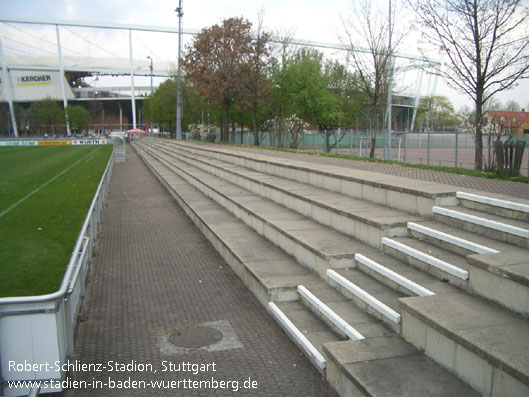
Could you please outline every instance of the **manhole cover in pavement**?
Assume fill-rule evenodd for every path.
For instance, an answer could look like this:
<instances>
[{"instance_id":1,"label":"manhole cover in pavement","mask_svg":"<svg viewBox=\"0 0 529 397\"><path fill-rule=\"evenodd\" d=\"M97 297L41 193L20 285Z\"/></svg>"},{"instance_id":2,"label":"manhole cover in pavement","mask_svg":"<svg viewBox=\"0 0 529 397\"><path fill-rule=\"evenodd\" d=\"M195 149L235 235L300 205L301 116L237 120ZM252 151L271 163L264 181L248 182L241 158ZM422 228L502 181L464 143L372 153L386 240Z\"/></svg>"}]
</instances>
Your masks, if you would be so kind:
<instances>
[{"instance_id":1,"label":"manhole cover in pavement","mask_svg":"<svg viewBox=\"0 0 529 397\"><path fill-rule=\"evenodd\" d=\"M205 326L198 326L191 328L182 330L178 330L169 335L168 341L176 346L188 348L196 348L208 346L218 342L223 339L223 334L219 330Z\"/></svg>"},{"instance_id":2,"label":"manhole cover in pavement","mask_svg":"<svg viewBox=\"0 0 529 397\"><path fill-rule=\"evenodd\" d=\"M178 354L182 353L186 354L191 352L200 351L215 352L234 349L242 349L244 346L228 321L221 320L197 324L185 325L161 335L158 340L158 344L161 352L165 354Z\"/></svg>"}]
</instances>

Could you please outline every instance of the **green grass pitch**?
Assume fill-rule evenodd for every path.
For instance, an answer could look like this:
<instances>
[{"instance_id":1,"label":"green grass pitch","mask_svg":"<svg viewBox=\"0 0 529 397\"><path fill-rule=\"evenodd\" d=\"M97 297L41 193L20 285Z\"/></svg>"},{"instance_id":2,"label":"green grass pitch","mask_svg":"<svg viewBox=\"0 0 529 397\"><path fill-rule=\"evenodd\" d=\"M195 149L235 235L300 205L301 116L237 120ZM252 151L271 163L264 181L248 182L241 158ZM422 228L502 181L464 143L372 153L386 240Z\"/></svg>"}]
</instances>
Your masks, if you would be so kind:
<instances>
[{"instance_id":1,"label":"green grass pitch","mask_svg":"<svg viewBox=\"0 0 529 397\"><path fill-rule=\"evenodd\" d=\"M79 233L100 180L112 151L111 145L98 146L3 147L0 148L0 297L38 295L56 292L59 287Z\"/></svg>"}]
</instances>

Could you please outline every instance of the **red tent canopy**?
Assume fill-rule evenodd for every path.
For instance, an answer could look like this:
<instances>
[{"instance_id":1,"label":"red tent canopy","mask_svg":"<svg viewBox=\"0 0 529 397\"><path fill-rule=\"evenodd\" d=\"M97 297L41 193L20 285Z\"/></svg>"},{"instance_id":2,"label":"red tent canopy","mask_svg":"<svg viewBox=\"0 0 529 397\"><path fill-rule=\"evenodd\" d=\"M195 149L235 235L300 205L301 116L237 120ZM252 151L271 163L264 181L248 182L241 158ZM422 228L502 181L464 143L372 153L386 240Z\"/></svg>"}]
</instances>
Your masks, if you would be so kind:
<instances>
[{"instance_id":1,"label":"red tent canopy","mask_svg":"<svg viewBox=\"0 0 529 397\"><path fill-rule=\"evenodd\" d=\"M134 128L126 131L127 134L138 134L147 135L147 132L138 128Z\"/></svg>"}]
</instances>

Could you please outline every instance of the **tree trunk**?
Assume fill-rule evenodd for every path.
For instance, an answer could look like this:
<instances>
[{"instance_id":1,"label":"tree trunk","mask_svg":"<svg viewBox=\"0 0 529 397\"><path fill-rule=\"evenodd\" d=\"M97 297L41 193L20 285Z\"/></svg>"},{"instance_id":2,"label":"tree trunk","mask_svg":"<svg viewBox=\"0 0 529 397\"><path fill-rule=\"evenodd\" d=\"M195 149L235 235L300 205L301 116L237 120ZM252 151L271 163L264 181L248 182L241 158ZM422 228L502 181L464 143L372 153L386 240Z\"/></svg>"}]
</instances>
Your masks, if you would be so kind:
<instances>
[{"instance_id":1,"label":"tree trunk","mask_svg":"<svg viewBox=\"0 0 529 397\"><path fill-rule=\"evenodd\" d=\"M477 94L476 103L475 126L476 129L475 134L475 170L482 170L483 166L483 149L482 130L483 118L482 111L483 107L482 98L483 98L482 93L478 92Z\"/></svg>"},{"instance_id":2,"label":"tree trunk","mask_svg":"<svg viewBox=\"0 0 529 397\"><path fill-rule=\"evenodd\" d=\"M223 128L222 130L221 137L221 141L224 142L229 142L229 119L230 103L225 103L224 110Z\"/></svg>"},{"instance_id":3,"label":"tree trunk","mask_svg":"<svg viewBox=\"0 0 529 397\"><path fill-rule=\"evenodd\" d=\"M370 149L369 158L375 158L376 140L376 128L374 127L376 124L376 106L372 108L371 117L371 121L370 125L371 133L371 145Z\"/></svg>"},{"instance_id":4,"label":"tree trunk","mask_svg":"<svg viewBox=\"0 0 529 397\"><path fill-rule=\"evenodd\" d=\"M254 104L252 111L252 121L253 141L253 145L256 146L260 146L259 137L259 133L257 127L257 107L255 103Z\"/></svg>"}]
</instances>

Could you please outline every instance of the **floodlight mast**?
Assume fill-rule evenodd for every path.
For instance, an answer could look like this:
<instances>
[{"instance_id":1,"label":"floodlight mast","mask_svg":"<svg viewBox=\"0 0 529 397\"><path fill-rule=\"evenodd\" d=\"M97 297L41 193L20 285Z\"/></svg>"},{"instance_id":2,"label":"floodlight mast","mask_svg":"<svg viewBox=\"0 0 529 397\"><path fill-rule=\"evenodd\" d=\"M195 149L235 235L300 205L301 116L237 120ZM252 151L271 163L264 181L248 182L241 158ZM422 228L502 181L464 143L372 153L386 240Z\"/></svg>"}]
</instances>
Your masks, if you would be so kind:
<instances>
[{"instance_id":1,"label":"floodlight mast","mask_svg":"<svg viewBox=\"0 0 529 397\"><path fill-rule=\"evenodd\" d=\"M129 29L129 52L130 66L131 88L131 103L133 123L132 129L136 129L136 101L135 97L134 76L134 65L133 58L132 35L132 29Z\"/></svg>"},{"instance_id":2,"label":"floodlight mast","mask_svg":"<svg viewBox=\"0 0 529 397\"><path fill-rule=\"evenodd\" d=\"M9 79L8 68L7 69L6 59L4 55L2 41L0 37L0 57L2 61L2 78L3 88L4 86L9 106L14 136L18 138L18 132L15 113L14 108L13 99L11 89L11 83Z\"/></svg>"},{"instance_id":3,"label":"floodlight mast","mask_svg":"<svg viewBox=\"0 0 529 397\"><path fill-rule=\"evenodd\" d=\"M183 1L179 0L179 5L175 11L177 14L179 20L178 39L178 54L177 77L177 98L176 121L176 139L182 139L182 74L181 67L182 37L182 33Z\"/></svg>"},{"instance_id":4,"label":"floodlight mast","mask_svg":"<svg viewBox=\"0 0 529 397\"><path fill-rule=\"evenodd\" d=\"M387 109L387 160L391 160L391 142L392 134L391 130L392 124L392 74L392 29L391 0L389 0L388 27L389 32L388 33L389 38L388 49L387 69L388 71L388 86Z\"/></svg>"},{"instance_id":5,"label":"floodlight mast","mask_svg":"<svg viewBox=\"0 0 529 397\"><path fill-rule=\"evenodd\" d=\"M152 124L153 124L152 117L152 109L153 105L152 101L153 95L153 58L150 56L146 56L148 57L146 58L150 60L150 98L149 115L150 131L148 132L152 132Z\"/></svg>"},{"instance_id":6,"label":"floodlight mast","mask_svg":"<svg viewBox=\"0 0 529 397\"><path fill-rule=\"evenodd\" d=\"M66 96L65 79L65 74L63 61L62 50L60 35L59 25L57 23L56 28L57 47L58 51L59 63L61 87L63 99L63 105L64 111L67 136L71 135L67 108L68 104Z\"/></svg>"}]
</instances>

